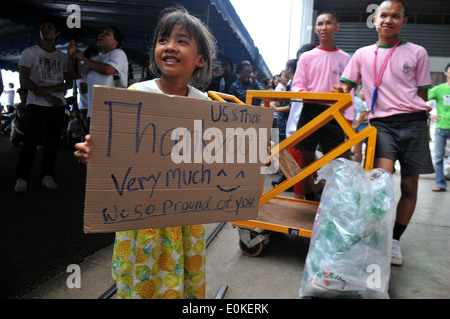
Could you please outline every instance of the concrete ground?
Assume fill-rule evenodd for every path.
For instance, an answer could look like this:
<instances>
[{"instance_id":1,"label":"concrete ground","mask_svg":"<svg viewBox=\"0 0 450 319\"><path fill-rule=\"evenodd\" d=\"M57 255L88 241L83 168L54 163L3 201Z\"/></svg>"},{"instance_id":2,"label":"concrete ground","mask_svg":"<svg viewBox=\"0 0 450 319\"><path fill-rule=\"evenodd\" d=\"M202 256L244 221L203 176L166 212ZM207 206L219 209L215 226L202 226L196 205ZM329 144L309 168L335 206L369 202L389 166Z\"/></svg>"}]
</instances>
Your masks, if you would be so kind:
<instances>
[{"instance_id":1,"label":"concrete ground","mask_svg":"<svg viewBox=\"0 0 450 319\"><path fill-rule=\"evenodd\" d=\"M207 298L214 299L223 285L227 287L224 299L299 299L299 287L305 261L308 251L309 239L288 234L272 233L269 242L259 257L248 257L240 251L238 243L239 239L238 230L227 222L207 249ZM391 299L450 299L450 256L447 251L450 244L450 192L435 193L430 190L434 183L434 175L423 175L419 183L419 197L415 213L401 241L404 263L401 267L391 266L389 293ZM79 264L81 269L81 288L67 288L67 282L70 278L71 272L63 272L38 287L23 298L68 299L76 298L85 299L97 299L113 285L110 272L111 245L86 258ZM399 174L395 174L393 180L397 200L399 193ZM207 224L207 235L211 234L219 224ZM277 176L267 176L266 185ZM282 196L292 196L292 193L285 192Z\"/></svg>"}]
</instances>

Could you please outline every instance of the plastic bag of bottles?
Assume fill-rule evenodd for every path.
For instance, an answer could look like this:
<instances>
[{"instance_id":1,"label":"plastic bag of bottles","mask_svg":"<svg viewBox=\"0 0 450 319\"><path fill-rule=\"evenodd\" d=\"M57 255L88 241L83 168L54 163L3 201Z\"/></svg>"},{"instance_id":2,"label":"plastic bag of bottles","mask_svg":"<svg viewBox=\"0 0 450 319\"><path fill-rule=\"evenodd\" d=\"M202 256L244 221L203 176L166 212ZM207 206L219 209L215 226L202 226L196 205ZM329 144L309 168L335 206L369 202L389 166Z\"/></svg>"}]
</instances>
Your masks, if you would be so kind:
<instances>
[{"instance_id":1,"label":"plastic bag of bottles","mask_svg":"<svg viewBox=\"0 0 450 319\"><path fill-rule=\"evenodd\" d=\"M310 245L300 286L300 297L308 296L322 298L389 298L388 292L390 273L392 234L394 218L394 193L392 185L392 175L381 169L377 169L367 172L358 163L340 158L323 166L318 172L318 179L324 179L326 182L313 226Z\"/></svg>"}]
</instances>

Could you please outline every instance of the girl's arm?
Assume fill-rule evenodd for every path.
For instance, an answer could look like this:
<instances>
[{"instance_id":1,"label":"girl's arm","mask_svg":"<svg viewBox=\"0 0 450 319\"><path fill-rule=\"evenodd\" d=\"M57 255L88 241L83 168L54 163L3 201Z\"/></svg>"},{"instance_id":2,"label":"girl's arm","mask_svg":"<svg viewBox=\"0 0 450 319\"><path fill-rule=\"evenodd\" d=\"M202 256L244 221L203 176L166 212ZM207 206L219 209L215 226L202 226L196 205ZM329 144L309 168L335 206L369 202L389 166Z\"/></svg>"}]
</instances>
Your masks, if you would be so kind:
<instances>
[{"instance_id":1,"label":"girl's arm","mask_svg":"<svg viewBox=\"0 0 450 319\"><path fill-rule=\"evenodd\" d=\"M91 140L91 139L90 135L86 135L85 138L85 142L75 144L75 148L78 150L74 152L74 156L80 159L80 162L84 163L82 164L87 164L88 162L89 155L91 152L90 148L89 147L89 143Z\"/></svg>"}]
</instances>

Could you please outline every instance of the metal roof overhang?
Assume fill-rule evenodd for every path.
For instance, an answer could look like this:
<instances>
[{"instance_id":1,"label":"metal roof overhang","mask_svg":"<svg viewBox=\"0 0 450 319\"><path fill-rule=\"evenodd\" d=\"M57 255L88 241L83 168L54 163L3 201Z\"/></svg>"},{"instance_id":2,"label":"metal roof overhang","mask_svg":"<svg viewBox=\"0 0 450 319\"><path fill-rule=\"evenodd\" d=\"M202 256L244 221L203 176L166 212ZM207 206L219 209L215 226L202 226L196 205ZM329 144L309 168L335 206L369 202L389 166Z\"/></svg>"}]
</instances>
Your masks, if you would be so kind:
<instances>
[{"instance_id":1,"label":"metal roof overhang","mask_svg":"<svg viewBox=\"0 0 450 319\"><path fill-rule=\"evenodd\" d=\"M124 49L133 64L145 65L152 40L154 29L160 13L164 8L180 5L199 18L207 24L217 40L218 53L217 60L221 60L225 57L231 58L236 64L243 60L249 60L265 75L270 77L271 73L260 54L252 39L229 0L133 0L129 1L119 0L75 0L63 1L41 0L9 0L0 11L0 68L17 71L17 63L23 50L28 46L40 43L39 26L40 19L45 15L51 15L58 18L63 28L60 36L57 40L57 46L63 50L71 39L86 45L95 45L98 33L102 28L113 25L121 29L124 35ZM67 8L70 4L78 5L80 9L80 28L67 28L67 21L73 12Z\"/></svg>"}]
</instances>

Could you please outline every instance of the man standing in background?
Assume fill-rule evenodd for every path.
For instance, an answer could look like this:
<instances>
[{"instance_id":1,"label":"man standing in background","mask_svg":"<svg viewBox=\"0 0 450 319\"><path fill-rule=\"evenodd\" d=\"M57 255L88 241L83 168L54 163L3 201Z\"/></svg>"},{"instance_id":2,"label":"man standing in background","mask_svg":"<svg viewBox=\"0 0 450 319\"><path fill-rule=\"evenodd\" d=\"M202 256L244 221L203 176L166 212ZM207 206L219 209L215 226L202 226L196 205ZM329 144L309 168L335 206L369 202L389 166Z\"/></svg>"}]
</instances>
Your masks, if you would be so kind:
<instances>
[{"instance_id":1,"label":"man standing in background","mask_svg":"<svg viewBox=\"0 0 450 319\"><path fill-rule=\"evenodd\" d=\"M436 186L432 188L432 191L437 192L446 191L447 185L444 173L444 164L446 144L449 139L450 141L450 63L446 66L444 74L447 78L447 82L443 83L432 88L428 93L428 100L435 100L436 102L437 120L435 136L435 161L434 165L436 173L435 180L436 178Z\"/></svg>"},{"instance_id":2,"label":"man standing in background","mask_svg":"<svg viewBox=\"0 0 450 319\"><path fill-rule=\"evenodd\" d=\"M40 27L41 43L25 49L19 62L19 75L21 86L28 89L26 112L25 137L19 156L18 164L16 170L16 178L15 192L26 192L37 147L41 137L43 137L44 145L42 164L42 187L51 190L55 190L59 187L54 180L53 176L60 139L61 131L63 127L66 101L65 92L72 87L72 80L67 73L67 57L55 47L55 42L60 33L58 22L52 17L44 17L41 21Z\"/></svg>"},{"instance_id":3,"label":"man standing in background","mask_svg":"<svg viewBox=\"0 0 450 319\"><path fill-rule=\"evenodd\" d=\"M320 41L320 45L309 51L302 54L299 59L292 85L292 92L331 92L334 85L340 84L340 77L350 59L350 55L340 49L335 45L334 38L335 33L339 31L340 25L334 12L323 12L317 17L314 29ZM315 152L319 144L321 145L323 154L327 153L331 150L345 141L345 136L342 129L336 120L332 120L300 142L295 147L302 152L301 168L303 168L315 161ZM311 103L304 103L297 126L298 129L305 125L328 108L330 105L326 105ZM317 200L319 190L314 191L314 179L312 174L301 181L305 199L308 200ZM348 116L353 119L353 108L349 108L344 114L351 112Z\"/></svg>"}]
</instances>

